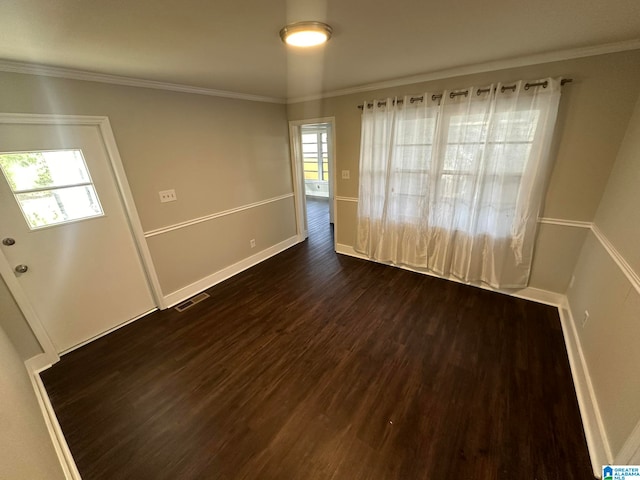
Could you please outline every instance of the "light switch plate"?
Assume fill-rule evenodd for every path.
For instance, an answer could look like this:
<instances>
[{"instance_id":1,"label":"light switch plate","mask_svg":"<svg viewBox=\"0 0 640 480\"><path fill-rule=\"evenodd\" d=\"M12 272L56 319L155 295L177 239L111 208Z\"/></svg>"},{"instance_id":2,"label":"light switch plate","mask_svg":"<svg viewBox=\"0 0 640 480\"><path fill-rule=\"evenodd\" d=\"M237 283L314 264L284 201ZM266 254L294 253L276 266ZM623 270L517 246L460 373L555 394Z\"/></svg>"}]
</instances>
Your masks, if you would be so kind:
<instances>
[{"instance_id":1,"label":"light switch plate","mask_svg":"<svg viewBox=\"0 0 640 480\"><path fill-rule=\"evenodd\" d=\"M159 195L161 203L171 202L177 200L177 197L174 189L169 189L171 190L159 191Z\"/></svg>"},{"instance_id":2,"label":"light switch plate","mask_svg":"<svg viewBox=\"0 0 640 480\"><path fill-rule=\"evenodd\" d=\"M341 175L342 179L345 180L349 180L350 178L350 171L348 170L342 170Z\"/></svg>"}]
</instances>

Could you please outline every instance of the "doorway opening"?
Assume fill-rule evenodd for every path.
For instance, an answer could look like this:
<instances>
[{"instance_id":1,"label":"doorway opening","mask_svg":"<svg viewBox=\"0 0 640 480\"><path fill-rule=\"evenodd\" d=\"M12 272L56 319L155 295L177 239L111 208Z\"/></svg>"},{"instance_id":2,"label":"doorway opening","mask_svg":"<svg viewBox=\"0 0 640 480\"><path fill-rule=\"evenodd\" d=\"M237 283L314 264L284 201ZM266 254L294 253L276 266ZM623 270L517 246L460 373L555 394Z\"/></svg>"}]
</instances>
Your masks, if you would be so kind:
<instances>
[{"instance_id":1,"label":"doorway opening","mask_svg":"<svg viewBox=\"0 0 640 480\"><path fill-rule=\"evenodd\" d=\"M333 118L318 119L290 122L290 133L293 163L294 189L299 240L321 234L322 231L331 232L334 221L334 173L335 169L334 148L334 123Z\"/></svg>"},{"instance_id":2,"label":"doorway opening","mask_svg":"<svg viewBox=\"0 0 640 480\"><path fill-rule=\"evenodd\" d=\"M303 168L305 187L305 196L317 198L329 198L329 169L328 134L329 126L325 123L320 124L301 125L301 136L303 159Z\"/></svg>"}]
</instances>

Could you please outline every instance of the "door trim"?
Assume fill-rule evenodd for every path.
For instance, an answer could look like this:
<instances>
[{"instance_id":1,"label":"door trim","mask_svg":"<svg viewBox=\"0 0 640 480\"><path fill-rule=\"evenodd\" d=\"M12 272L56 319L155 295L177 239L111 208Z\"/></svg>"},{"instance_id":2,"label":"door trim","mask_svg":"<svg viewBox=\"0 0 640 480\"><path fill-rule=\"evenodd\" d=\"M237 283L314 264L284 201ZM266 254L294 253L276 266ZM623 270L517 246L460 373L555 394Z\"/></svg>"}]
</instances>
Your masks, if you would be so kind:
<instances>
[{"instance_id":1,"label":"door trim","mask_svg":"<svg viewBox=\"0 0 640 480\"><path fill-rule=\"evenodd\" d=\"M161 309L166 308L160 285L133 198L109 120L107 116L92 116L41 114L22 114L0 113L0 124L90 126L95 126L99 130L116 184L134 242L144 270L150 290L157 307ZM4 254L0 251L0 273L17 303L48 359L52 364L59 361L59 355L24 291L18 282L9 263Z\"/></svg>"},{"instance_id":2,"label":"door trim","mask_svg":"<svg viewBox=\"0 0 640 480\"><path fill-rule=\"evenodd\" d=\"M289 121L289 131L293 185L296 222L298 241L304 241L308 236L305 211L305 193L301 139L300 134L302 125L321 123L326 123L330 125L330 163L329 167L330 171L330 180L329 189L333 212L334 230L334 252L336 247L338 223L337 219L336 186L335 129L335 117L332 116L291 121Z\"/></svg>"}]
</instances>

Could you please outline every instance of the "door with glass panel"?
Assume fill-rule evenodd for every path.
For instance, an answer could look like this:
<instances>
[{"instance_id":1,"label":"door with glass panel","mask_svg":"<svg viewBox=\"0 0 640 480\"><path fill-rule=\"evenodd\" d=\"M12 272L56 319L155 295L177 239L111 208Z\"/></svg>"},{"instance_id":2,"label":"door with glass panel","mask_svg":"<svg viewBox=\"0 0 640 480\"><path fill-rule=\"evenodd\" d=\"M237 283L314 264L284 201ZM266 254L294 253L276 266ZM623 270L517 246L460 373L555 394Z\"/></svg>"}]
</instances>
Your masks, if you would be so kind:
<instances>
[{"instance_id":1,"label":"door with glass panel","mask_svg":"<svg viewBox=\"0 0 640 480\"><path fill-rule=\"evenodd\" d=\"M12 267L20 285L59 353L63 352L153 309L155 305L98 126L1 124L0 129L0 235L2 252Z\"/></svg>"}]
</instances>

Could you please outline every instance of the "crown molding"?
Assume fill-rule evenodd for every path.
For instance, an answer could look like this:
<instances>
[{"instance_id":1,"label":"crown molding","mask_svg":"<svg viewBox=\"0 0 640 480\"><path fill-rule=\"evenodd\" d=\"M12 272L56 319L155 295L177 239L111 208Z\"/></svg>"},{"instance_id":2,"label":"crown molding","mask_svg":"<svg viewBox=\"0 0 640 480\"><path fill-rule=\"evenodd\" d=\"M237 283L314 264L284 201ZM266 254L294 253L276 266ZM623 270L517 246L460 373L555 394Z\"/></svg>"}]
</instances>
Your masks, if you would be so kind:
<instances>
[{"instance_id":1,"label":"crown molding","mask_svg":"<svg viewBox=\"0 0 640 480\"><path fill-rule=\"evenodd\" d=\"M0 71L5 72L53 77L128 86L147 88L218 97L270 103L285 104L285 99L281 98L263 96L185 85L107 74L29 63L4 60L0 59Z\"/></svg>"},{"instance_id":2,"label":"crown molding","mask_svg":"<svg viewBox=\"0 0 640 480\"><path fill-rule=\"evenodd\" d=\"M171 83L73 69L0 59L0 71L6 72L54 77L136 87L147 88L218 97L279 104L290 104L389 88L447 78L499 70L605 54L640 49L640 39L625 41L551 52L457 67L348 88L331 91L313 95L287 98L271 97Z\"/></svg>"},{"instance_id":3,"label":"crown molding","mask_svg":"<svg viewBox=\"0 0 640 480\"><path fill-rule=\"evenodd\" d=\"M343 89L326 92L320 94L288 98L287 104L297 103L382 89L395 87L460 76L540 64L619 52L640 49L640 38L626 41L604 44L593 46L562 50L487 62L436 71Z\"/></svg>"}]
</instances>

